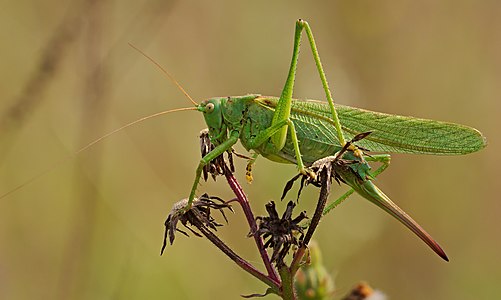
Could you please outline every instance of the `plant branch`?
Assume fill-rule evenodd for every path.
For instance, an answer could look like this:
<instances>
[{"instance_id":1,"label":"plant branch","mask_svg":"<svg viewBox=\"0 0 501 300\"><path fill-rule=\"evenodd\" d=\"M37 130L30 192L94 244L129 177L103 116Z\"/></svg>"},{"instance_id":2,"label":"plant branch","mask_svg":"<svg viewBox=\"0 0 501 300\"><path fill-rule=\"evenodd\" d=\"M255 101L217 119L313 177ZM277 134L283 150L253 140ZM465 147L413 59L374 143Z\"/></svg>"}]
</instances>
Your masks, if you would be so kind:
<instances>
[{"instance_id":1,"label":"plant branch","mask_svg":"<svg viewBox=\"0 0 501 300\"><path fill-rule=\"evenodd\" d=\"M250 232L253 233L257 231L257 226L254 215L250 206L250 204L242 188L236 179L226 165L224 163L225 172L224 172L229 185L235 194L237 198L238 202L241 206L248 222L250 228ZM278 275L270 260L270 259L266 251L262 240L260 236L253 234L254 239L260 254L260 255L268 273L269 278L277 285L281 283Z\"/></svg>"},{"instance_id":2,"label":"plant branch","mask_svg":"<svg viewBox=\"0 0 501 300\"><path fill-rule=\"evenodd\" d=\"M294 285L294 278L295 272L291 272L291 269L284 264L279 269L279 273L282 280L282 286L281 295L282 299L287 300L296 300L297 298Z\"/></svg>"},{"instance_id":3,"label":"plant branch","mask_svg":"<svg viewBox=\"0 0 501 300\"><path fill-rule=\"evenodd\" d=\"M330 168L324 168L320 171L321 183L321 188L319 197L315 211L310 223L308 230L299 248L296 252L290 267L290 271L293 277L299 268L301 260L306 250L315 230L319 223L330 192L331 182L331 172Z\"/></svg>"},{"instance_id":4,"label":"plant branch","mask_svg":"<svg viewBox=\"0 0 501 300\"><path fill-rule=\"evenodd\" d=\"M276 291L280 290L278 282L267 276L258 270L252 265L244 259L242 258L231 249L210 230L202 224L196 227L202 232L202 234L206 237L217 247L224 253L240 267L244 270L269 286Z\"/></svg>"}]
</instances>

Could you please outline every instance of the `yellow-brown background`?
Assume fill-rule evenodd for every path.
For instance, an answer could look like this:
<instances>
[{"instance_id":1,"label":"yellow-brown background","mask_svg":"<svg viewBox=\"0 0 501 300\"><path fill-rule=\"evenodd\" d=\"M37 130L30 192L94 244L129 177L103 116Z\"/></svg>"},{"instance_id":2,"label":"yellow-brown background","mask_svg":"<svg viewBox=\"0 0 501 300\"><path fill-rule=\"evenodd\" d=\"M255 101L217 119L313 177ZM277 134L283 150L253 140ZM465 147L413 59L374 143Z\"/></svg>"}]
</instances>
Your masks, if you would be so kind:
<instances>
[{"instance_id":1,"label":"yellow-brown background","mask_svg":"<svg viewBox=\"0 0 501 300\"><path fill-rule=\"evenodd\" d=\"M452 261L446 264L399 223L359 197L354 197L325 218L315 236L323 251L326 267L335 277L339 295L363 278L395 299L494 299L500 294L501 262L499 181L501 49L501 7L498 1L316 1L315 5L300 1L25 1L1 1L0 6L0 115L0 192L6 192L64 158L97 137L129 121L157 111L189 105L184 96L147 61L126 44L131 41L169 69L197 101L208 97L257 93L279 96L290 61L294 21L300 17L310 21L335 98L340 103L386 112L459 122L479 128L488 138L489 145L484 151L463 157L393 155L392 167L376 181L390 197L419 221L445 248ZM204 239L179 237L163 257L159 257L164 220L172 204L188 194L199 155L197 133L205 125L200 115L186 111L147 122L119 133L64 164L0 201L0 299L236 299L238 295L264 291L264 286L241 271ZM255 167L255 183L244 186L257 213L262 213L266 201L279 198L284 182L294 174L296 169L259 159ZM295 97L325 99L308 48L303 48L296 84ZM219 234L248 259L259 263L239 209ZM223 180L203 184L199 190L227 198L233 197ZM301 209L312 210L317 191L311 188L300 203ZM238 164L237 176L243 181L243 162Z\"/></svg>"}]
</instances>

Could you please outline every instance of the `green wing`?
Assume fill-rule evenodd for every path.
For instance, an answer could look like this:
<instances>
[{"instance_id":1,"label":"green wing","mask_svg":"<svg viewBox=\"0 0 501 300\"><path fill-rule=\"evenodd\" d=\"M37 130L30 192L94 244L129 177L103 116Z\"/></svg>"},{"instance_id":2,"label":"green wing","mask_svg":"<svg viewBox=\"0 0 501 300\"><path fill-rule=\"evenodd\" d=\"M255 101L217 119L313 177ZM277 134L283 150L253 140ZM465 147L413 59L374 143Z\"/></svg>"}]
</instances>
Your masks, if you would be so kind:
<instances>
[{"instance_id":1,"label":"green wing","mask_svg":"<svg viewBox=\"0 0 501 300\"><path fill-rule=\"evenodd\" d=\"M346 138L350 139L358 133L373 131L371 135L356 143L361 147L377 152L409 153L418 154L451 155L467 154L478 151L486 146L486 138L477 130L468 126L452 123L376 112L340 105L336 105L337 112ZM295 100L291 106L294 113L331 123L333 132L335 130L332 124L328 103L314 100L301 101ZM265 97L268 105L273 103L275 98Z\"/></svg>"}]
</instances>

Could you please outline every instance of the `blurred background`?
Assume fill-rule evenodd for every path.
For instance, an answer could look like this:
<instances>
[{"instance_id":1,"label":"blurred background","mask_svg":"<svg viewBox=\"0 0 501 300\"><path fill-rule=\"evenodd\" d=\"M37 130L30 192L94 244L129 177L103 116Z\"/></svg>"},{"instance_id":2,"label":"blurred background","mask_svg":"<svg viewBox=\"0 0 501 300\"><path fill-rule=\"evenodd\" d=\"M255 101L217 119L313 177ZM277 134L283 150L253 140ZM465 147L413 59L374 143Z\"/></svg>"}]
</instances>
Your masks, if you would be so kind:
<instances>
[{"instance_id":1,"label":"blurred background","mask_svg":"<svg viewBox=\"0 0 501 300\"><path fill-rule=\"evenodd\" d=\"M128 122L162 110L190 106L186 98L159 70L127 44L132 42L170 71L197 102L210 97L256 93L279 96L284 83L291 57L295 19L302 18L310 22L336 102L383 112L455 122L475 127L487 135L489 146L481 152L459 157L393 155L392 166L376 180L379 186L438 240L452 261L445 263L397 221L356 195L323 219L315 236L323 252L326 267L335 279L337 297L348 292L353 285L363 279L395 299L495 299L500 294L501 260L499 181L501 106L501 3L497 1L314 1L101 1L1 1L0 18L0 194L22 187L0 200L0 299L235 299L244 294L264 292L265 286L238 268L206 240L178 235L175 244L159 257L163 234L163 223L173 203L188 196L200 156L198 134L205 125L201 116L192 112L181 112L154 119L120 132L74 157L75 152L95 139ZM278 165L262 158L255 164L253 185L245 184L245 161L238 160L236 174L248 194L256 214L264 214L264 203L279 199L285 182L297 173L294 166ZM230 224L217 231L220 237L247 259L261 266L240 209L229 218ZM295 89L295 98L325 99L307 43L303 43ZM202 184L198 190L228 199L233 197L223 178ZM311 215L319 191L309 186L299 205ZM332 200L347 188L334 186ZM278 204L280 213L285 208L285 202Z\"/></svg>"}]
</instances>

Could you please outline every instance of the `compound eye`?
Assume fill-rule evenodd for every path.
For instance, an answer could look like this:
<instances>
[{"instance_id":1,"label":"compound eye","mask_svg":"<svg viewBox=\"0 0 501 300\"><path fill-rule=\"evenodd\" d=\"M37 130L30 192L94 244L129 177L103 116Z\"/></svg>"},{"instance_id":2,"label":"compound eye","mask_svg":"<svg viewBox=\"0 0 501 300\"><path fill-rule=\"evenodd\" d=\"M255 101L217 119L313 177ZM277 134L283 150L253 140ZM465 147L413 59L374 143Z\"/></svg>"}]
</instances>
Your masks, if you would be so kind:
<instances>
[{"instance_id":1,"label":"compound eye","mask_svg":"<svg viewBox=\"0 0 501 300\"><path fill-rule=\"evenodd\" d=\"M214 104L212 103L208 103L205 108L205 112L208 113L210 113L214 111Z\"/></svg>"}]
</instances>

